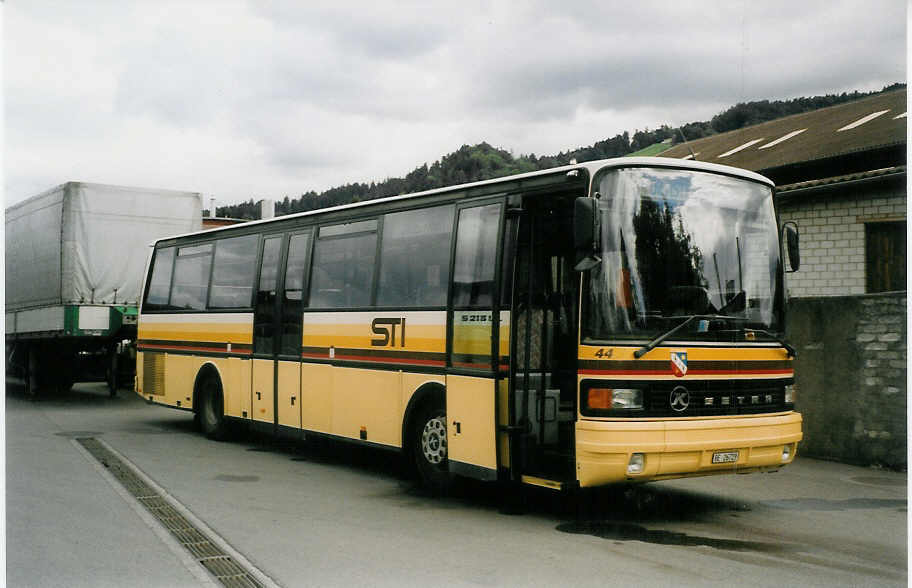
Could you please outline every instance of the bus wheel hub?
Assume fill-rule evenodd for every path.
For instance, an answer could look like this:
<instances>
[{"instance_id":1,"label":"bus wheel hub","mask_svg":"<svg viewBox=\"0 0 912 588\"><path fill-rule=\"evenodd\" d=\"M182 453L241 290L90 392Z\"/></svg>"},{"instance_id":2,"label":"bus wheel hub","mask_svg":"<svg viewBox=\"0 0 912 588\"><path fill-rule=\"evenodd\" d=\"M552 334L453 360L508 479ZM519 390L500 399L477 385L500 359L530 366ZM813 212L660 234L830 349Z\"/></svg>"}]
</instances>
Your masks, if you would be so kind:
<instances>
[{"instance_id":1,"label":"bus wheel hub","mask_svg":"<svg viewBox=\"0 0 912 588\"><path fill-rule=\"evenodd\" d=\"M441 417L437 417L430 420L426 423L422 432L421 443L422 452L427 461L433 464L439 464L446 459L447 453L447 446L446 427L445 423Z\"/></svg>"}]
</instances>

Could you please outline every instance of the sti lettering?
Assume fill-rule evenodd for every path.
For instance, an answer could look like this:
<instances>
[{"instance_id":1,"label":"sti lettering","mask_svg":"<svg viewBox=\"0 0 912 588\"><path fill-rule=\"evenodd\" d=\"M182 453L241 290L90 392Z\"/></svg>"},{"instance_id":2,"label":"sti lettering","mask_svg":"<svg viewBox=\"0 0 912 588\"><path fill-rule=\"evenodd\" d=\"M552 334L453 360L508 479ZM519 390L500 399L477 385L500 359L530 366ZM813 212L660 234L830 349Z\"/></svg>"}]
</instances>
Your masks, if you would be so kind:
<instances>
[{"instance_id":1,"label":"sti lettering","mask_svg":"<svg viewBox=\"0 0 912 588\"><path fill-rule=\"evenodd\" d=\"M406 320L403 316L402 318L377 318L372 321L371 328L373 334L380 337L371 339L371 346L383 346L396 347L396 336L397 326L399 327L400 339L399 347L405 347L405 334Z\"/></svg>"}]
</instances>

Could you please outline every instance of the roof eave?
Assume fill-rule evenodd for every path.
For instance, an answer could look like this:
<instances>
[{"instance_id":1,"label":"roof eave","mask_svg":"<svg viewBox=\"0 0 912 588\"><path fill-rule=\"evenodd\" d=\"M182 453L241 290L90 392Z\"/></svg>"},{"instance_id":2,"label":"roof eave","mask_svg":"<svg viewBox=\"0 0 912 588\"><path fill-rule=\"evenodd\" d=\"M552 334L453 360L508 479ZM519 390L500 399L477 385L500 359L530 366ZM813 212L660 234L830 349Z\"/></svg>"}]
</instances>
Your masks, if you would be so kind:
<instances>
[{"instance_id":1,"label":"roof eave","mask_svg":"<svg viewBox=\"0 0 912 588\"><path fill-rule=\"evenodd\" d=\"M847 189L870 184L903 180L907 174L906 166L898 166L863 174L852 174L845 176L839 176L808 182L802 182L781 186L776 189L776 199L789 199L802 196Z\"/></svg>"}]
</instances>

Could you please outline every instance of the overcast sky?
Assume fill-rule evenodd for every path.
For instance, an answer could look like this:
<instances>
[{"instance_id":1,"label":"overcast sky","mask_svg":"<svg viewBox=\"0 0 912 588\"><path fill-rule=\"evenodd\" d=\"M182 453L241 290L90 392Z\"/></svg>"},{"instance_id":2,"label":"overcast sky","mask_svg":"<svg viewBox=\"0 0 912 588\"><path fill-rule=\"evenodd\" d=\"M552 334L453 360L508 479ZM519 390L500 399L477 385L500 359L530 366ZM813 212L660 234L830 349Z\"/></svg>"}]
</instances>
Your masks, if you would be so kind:
<instances>
[{"instance_id":1,"label":"overcast sky","mask_svg":"<svg viewBox=\"0 0 912 588\"><path fill-rule=\"evenodd\" d=\"M902 0L673 1L475 2L282 2L217 0L80 1L9 0L2 5L5 115L4 180L7 205L66 181L75 180L197 191L216 196L219 205L266 197L279 199L342 184L403 175L464 145L485 141L518 154L555 154L628 131L708 119L739 101L786 98L855 90L874 90L906 78L906 2Z\"/></svg>"}]
</instances>

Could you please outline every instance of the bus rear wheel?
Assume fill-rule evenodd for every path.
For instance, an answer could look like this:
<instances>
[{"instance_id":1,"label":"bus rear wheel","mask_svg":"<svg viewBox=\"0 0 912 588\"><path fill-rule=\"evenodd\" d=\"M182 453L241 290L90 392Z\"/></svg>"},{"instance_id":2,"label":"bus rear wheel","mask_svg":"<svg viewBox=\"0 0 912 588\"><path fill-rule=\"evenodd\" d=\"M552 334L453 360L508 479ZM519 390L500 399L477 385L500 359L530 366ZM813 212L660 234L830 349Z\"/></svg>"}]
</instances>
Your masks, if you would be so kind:
<instances>
[{"instance_id":1,"label":"bus rear wheel","mask_svg":"<svg viewBox=\"0 0 912 588\"><path fill-rule=\"evenodd\" d=\"M198 412L198 418L203 433L209 438L215 440L225 440L228 435L228 424L224 415L224 404L221 386L218 380L212 376L207 376L201 384L199 393L200 405Z\"/></svg>"},{"instance_id":2,"label":"bus rear wheel","mask_svg":"<svg viewBox=\"0 0 912 588\"><path fill-rule=\"evenodd\" d=\"M412 452L417 472L424 486L434 493L444 493L452 487L452 477L448 469L448 451L446 417L445 410L441 403L428 403L423 406L413 420L412 439Z\"/></svg>"}]
</instances>

